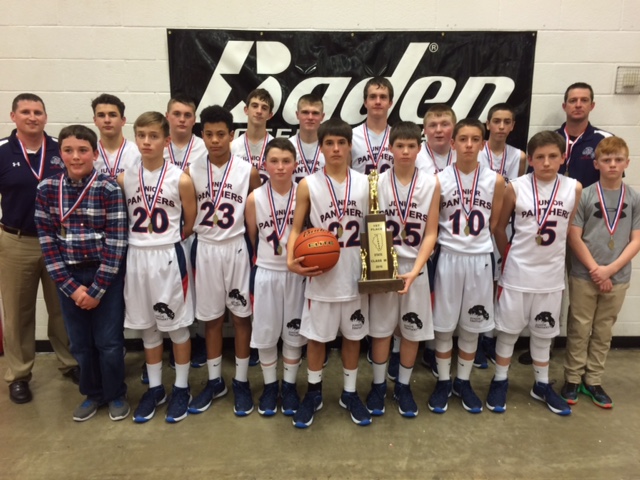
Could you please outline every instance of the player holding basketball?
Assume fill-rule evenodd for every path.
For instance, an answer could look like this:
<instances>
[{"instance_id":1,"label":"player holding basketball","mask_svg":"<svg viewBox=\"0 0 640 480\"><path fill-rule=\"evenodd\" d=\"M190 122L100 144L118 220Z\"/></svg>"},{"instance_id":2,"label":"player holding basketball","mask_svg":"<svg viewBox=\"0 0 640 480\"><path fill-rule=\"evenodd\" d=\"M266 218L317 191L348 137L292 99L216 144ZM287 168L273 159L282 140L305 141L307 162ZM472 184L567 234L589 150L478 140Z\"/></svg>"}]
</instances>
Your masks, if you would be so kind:
<instances>
[{"instance_id":1,"label":"player holding basketball","mask_svg":"<svg viewBox=\"0 0 640 480\"><path fill-rule=\"evenodd\" d=\"M234 134L232 113L219 106L209 106L201 112L202 135L209 155L195 158L188 170L193 179L197 195L198 213L194 227L197 237L192 247L191 256L194 271L196 298L196 319L205 322L205 336L207 355L208 381L204 389L193 400L189 409L190 413L202 413L211 406L213 399L228 393L222 375L222 332L225 310L230 310L235 332L235 376L232 382L234 394L234 413L238 416L245 416L253 412L254 406L248 378L251 331L251 307L249 295L250 261L244 236L245 230L245 208L247 197L252 190L260 186L260 178L257 170L249 163L231 154L231 144Z\"/></svg>"},{"instance_id":2,"label":"player holding basketball","mask_svg":"<svg viewBox=\"0 0 640 480\"><path fill-rule=\"evenodd\" d=\"M498 248L505 260L496 304L496 369L486 401L487 408L500 414L505 411L508 386L508 370L516 341L526 326L530 331L530 348L534 371L535 383L530 393L532 397L546 403L551 412L561 415L569 415L572 409L553 389L549 382L550 345L560 330L559 321L565 271L566 237L579 203L582 187L576 180L557 174L565 159L565 141L556 132L544 131L536 134L529 141L527 147L528 162L534 172L522 176L510 183L506 190L504 206L494 233ZM513 240L508 244L506 229L513 213L515 213Z\"/></svg>"},{"instance_id":3,"label":"player holding basketball","mask_svg":"<svg viewBox=\"0 0 640 480\"><path fill-rule=\"evenodd\" d=\"M372 418L356 392L357 369L360 350L360 341L368 332L368 297L359 295L357 284L361 271L360 246L359 237L369 205L369 185L367 177L350 169L348 163L351 147L352 131L348 124L338 119L332 119L319 126L318 137L326 164L324 169L303 179L298 186L293 224L287 247L288 251L287 263L291 272L310 277L306 284L304 308L301 321L300 333L308 339L308 390L292 421L297 428L306 428L312 424L315 412L323 407L322 390L322 376L326 344L336 338L338 331L342 333L342 352L344 387L339 404L350 412L352 420L359 425L369 425ZM332 269L320 275L317 267L304 267L300 264L301 258L294 258L293 249L296 240L302 229L308 214L312 226L328 230L338 237L341 248L339 261Z\"/></svg>"},{"instance_id":4,"label":"player holding basketball","mask_svg":"<svg viewBox=\"0 0 640 480\"><path fill-rule=\"evenodd\" d=\"M493 329L493 248L491 233L497 221L502 202L504 191L504 180L499 174L479 164L477 157L484 144L484 126L477 119L465 119L458 122L454 128L452 144L456 151L457 162L444 169L438 176L441 187L440 227L438 240L441 250L436 269L435 288L434 326L436 342L436 359L439 377L435 389L428 402L429 409L435 413L443 413L447 410L449 398L452 392L461 398L463 407L471 413L481 413L482 403L473 390L469 380L478 340L478 334ZM453 385L450 377L453 342L453 333L458 327L458 367Z\"/></svg>"},{"instance_id":5,"label":"player holding basketball","mask_svg":"<svg viewBox=\"0 0 640 480\"><path fill-rule=\"evenodd\" d=\"M367 408L372 415L381 415L385 412L384 400L386 393L385 375L391 337L396 327L401 331L400 362L393 396L398 405L400 415L411 418L417 416L418 412L409 384L420 341L434 339L430 298L425 294L429 289L429 280L425 266L437 239L438 219L440 196L438 180L435 176L415 168L416 157L420 148L421 136L420 128L412 122L402 122L392 127L390 135L390 150L394 157L394 167L380 175L378 186L380 209L387 215L387 228L393 232L393 243L398 255L400 278L405 279L405 287L399 294L395 292L370 295L370 334L372 338L372 352L373 378L371 390L367 398Z\"/></svg>"},{"instance_id":6,"label":"player holding basketball","mask_svg":"<svg viewBox=\"0 0 640 480\"><path fill-rule=\"evenodd\" d=\"M296 379L303 346L307 340L299 333L304 297L305 278L288 271L286 248L295 208L296 186L292 179L296 163L296 151L289 139L277 138L268 143L265 153L266 159L265 167L270 178L265 184L249 195L245 212L247 228L254 251L259 237L256 262L257 268L254 287L254 319L252 332L251 347L258 349L264 380L264 390L259 402L258 411L261 415L270 416L276 414L278 396L282 398L282 412L286 415L293 415L299 407L299 398L296 388ZM281 392L277 380L277 344L281 337L283 341L284 376Z\"/></svg>"}]
</instances>

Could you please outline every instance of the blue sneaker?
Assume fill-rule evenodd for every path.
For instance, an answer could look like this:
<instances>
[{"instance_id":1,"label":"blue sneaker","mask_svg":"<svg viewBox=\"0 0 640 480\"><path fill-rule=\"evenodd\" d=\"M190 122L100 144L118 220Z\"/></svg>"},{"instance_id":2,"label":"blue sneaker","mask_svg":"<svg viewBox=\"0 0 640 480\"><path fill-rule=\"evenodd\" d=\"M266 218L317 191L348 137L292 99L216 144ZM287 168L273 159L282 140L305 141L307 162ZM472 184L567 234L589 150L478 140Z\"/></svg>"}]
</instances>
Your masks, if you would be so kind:
<instances>
[{"instance_id":1,"label":"blue sneaker","mask_svg":"<svg viewBox=\"0 0 640 480\"><path fill-rule=\"evenodd\" d=\"M149 381L147 367L146 361L142 366L140 380L142 384L147 385L149 384Z\"/></svg>"},{"instance_id":2,"label":"blue sneaker","mask_svg":"<svg viewBox=\"0 0 640 480\"><path fill-rule=\"evenodd\" d=\"M314 391L308 391L304 397L302 402L293 417L293 425L297 428L307 428L313 423L315 411L316 412L323 408L322 393L319 389Z\"/></svg>"},{"instance_id":3,"label":"blue sneaker","mask_svg":"<svg viewBox=\"0 0 640 480\"><path fill-rule=\"evenodd\" d=\"M166 402L167 399L164 386L162 385L161 385L148 389L143 395L133 415L133 421L136 423L144 423L152 419L156 411L156 407Z\"/></svg>"},{"instance_id":4,"label":"blue sneaker","mask_svg":"<svg viewBox=\"0 0 640 480\"><path fill-rule=\"evenodd\" d=\"M171 397L169 401L165 419L167 423L176 423L187 417L189 404L192 398L188 387L184 388L176 387L174 384Z\"/></svg>"},{"instance_id":5,"label":"blue sneaker","mask_svg":"<svg viewBox=\"0 0 640 480\"><path fill-rule=\"evenodd\" d=\"M371 424L371 416L369 412L362 402L357 393L358 392L349 392L343 391L338 404L350 412L352 421L359 426L365 426Z\"/></svg>"},{"instance_id":6,"label":"blue sneaker","mask_svg":"<svg viewBox=\"0 0 640 480\"><path fill-rule=\"evenodd\" d=\"M452 393L461 398L463 407L466 410L471 413L480 413L483 409L483 405L481 400L477 396L473 390L469 380L462 380L458 378L454 379Z\"/></svg>"},{"instance_id":7,"label":"blue sneaker","mask_svg":"<svg viewBox=\"0 0 640 480\"><path fill-rule=\"evenodd\" d=\"M366 399L366 407L370 414L374 416L382 416L385 412L385 400L387 388L386 382L378 384L372 383L371 385L371 389Z\"/></svg>"},{"instance_id":8,"label":"blue sneaker","mask_svg":"<svg viewBox=\"0 0 640 480\"><path fill-rule=\"evenodd\" d=\"M403 384L398 382L395 384L393 398L397 402L400 415L407 418L415 418L418 414L418 407L414 399L409 385Z\"/></svg>"},{"instance_id":9,"label":"blue sneaker","mask_svg":"<svg viewBox=\"0 0 640 480\"><path fill-rule=\"evenodd\" d=\"M425 347L423 352L423 356L421 362L425 367L429 368L432 374L436 379L439 377L438 374L436 358L435 354L435 350L430 349Z\"/></svg>"},{"instance_id":10,"label":"blue sneaker","mask_svg":"<svg viewBox=\"0 0 640 480\"><path fill-rule=\"evenodd\" d=\"M506 400L508 388L508 379L499 381L492 380L489 391L487 396L486 405L489 410L496 413L504 413L506 410Z\"/></svg>"},{"instance_id":11,"label":"blue sneaker","mask_svg":"<svg viewBox=\"0 0 640 480\"><path fill-rule=\"evenodd\" d=\"M535 382L531 391L530 395L535 399L546 403L548 407L552 412L562 416L571 415L571 409L568 403L554 391L550 384L546 383Z\"/></svg>"},{"instance_id":12,"label":"blue sneaker","mask_svg":"<svg viewBox=\"0 0 640 480\"><path fill-rule=\"evenodd\" d=\"M485 352L483 348L482 341L483 335L479 335L478 340L477 347L474 360L473 362L473 366L480 369L488 369L488 361Z\"/></svg>"},{"instance_id":13,"label":"blue sneaker","mask_svg":"<svg viewBox=\"0 0 640 480\"><path fill-rule=\"evenodd\" d=\"M436 384L435 388L428 401L428 407L432 412L440 414L446 412L448 405L448 400L451 395L452 389L452 380L446 380L442 381L440 379Z\"/></svg>"},{"instance_id":14,"label":"blue sneaker","mask_svg":"<svg viewBox=\"0 0 640 480\"><path fill-rule=\"evenodd\" d=\"M281 395L281 407L282 413L286 416L293 416L297 411L300 405L300 399L297 390L296 385L282 380Z\"/></svg>"},{"instance_id":15,"label":"blue sneaker","mask_svg":"<svg viewBox=\"0 0 640 480\"><path fill-rule=\"evenodd\" d=\"M256 366L260 364L259 356L259 352L258 349L251 348L250 350L249 365L251 367Z\"/></svg>"},{"instance_id":16,"label":"blue sneaker","mask_svg":"<svg viewBox=\"0 0 640 480\"><path fill-rule=\"evenodd\" d=\"M196 414L204 412L211 406L214 399L219 398L227 394L227 389L223 377L219 377L208 381L204 388L191 402L188 409L189 413Z\"/></svg>"},{"instance_id":17,"label":"blue sneaker","mask_svg":"<svg viewBox=\"0 0 640 480\"><path fill-rule=\"evenodd\" d=\"M207 358L206 347L205 339L197 335L191 340L192 342L191 366L195 368L199 368L205 366L207 362Z\"/></svg>"},{"instance_id":18,"label":"blue sneaker","mask_svg":"<svg viewBox=\"0 0 640 480\"><path fill-rule=\"evenodd\" d=\"M496 337L488 337L484 335L480 335L481 342L481 346L487 359L491 361L494 365L496 362L496 354L495 350L496 344Z\"/></svg>"},{"instance_id":19,"label":"blue sneaker","mask_svg":"<svg viewBox=\"0 0 640 480\"><path fill-rule=\"evenodd\" d=\"M277 381L267 384L265 383L263 392L259 399L259 403L258 410L259 414L266 416L274 416L277 412L277 402L279 394L279 386Z\"/></svg>"},{"instance_id":20,"label":"blue sneaker","mask_svg":"<svg viewBox=\"0 0 640 480\"><path fill-rule=\"evenodd\" d=\"M395 382L397 378L399 373L400 359L400 352L391 352L389 359L387 373L387 378Z\"/></svg>"},{"instance_id":21,"label":"blue sneaker","mask_svg":"<svg viewBox=\"0 0 640 480\"><path fill-rule=\"evenodd\" d=\"M249 382L241 382L234 379L232 381L232 386L234 394L234 412L236 416L247 416L253 411L254 405L252 397L252 393L250 387Z\"/></svg>"}]
</instances>

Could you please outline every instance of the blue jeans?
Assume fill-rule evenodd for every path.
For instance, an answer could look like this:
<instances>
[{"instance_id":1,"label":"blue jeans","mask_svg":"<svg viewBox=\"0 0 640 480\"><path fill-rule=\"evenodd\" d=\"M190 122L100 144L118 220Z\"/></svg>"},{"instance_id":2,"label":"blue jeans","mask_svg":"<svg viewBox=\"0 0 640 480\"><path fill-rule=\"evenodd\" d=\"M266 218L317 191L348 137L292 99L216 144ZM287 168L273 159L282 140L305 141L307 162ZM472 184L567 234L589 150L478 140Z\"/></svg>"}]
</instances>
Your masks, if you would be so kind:
<instances>
[{"instance_id":1,"label":"blue jeans","mask_svg":"<svg viewBox=\"0 0 640 480\"><path fill-rule=\"evenodd\" d=\"M123 352L124 342L124 273L121 269L95 309L83 310L76 306L74 301L58 290L64 321L70 341L70 350L80 368L80 392L88 398L102 404L126 395L127 387L124 381L125 369ZM88 267L70 269L71 274L78 283L89 287L94 279L97 267Z\"/></svg>"}]
</instances>

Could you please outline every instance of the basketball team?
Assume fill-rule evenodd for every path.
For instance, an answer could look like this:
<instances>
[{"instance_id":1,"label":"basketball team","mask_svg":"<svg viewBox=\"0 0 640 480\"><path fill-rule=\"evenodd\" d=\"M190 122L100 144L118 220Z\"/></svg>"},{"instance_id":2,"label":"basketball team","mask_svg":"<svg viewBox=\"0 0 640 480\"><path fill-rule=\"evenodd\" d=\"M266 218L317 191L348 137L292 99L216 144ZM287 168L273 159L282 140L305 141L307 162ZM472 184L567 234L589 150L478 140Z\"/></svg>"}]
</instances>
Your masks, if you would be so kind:
<instances>
[{"instance_id":1,"label":"basketball team","mask_svg":"<svg viewBox=\"0 0 640 480\"><path fill-rule=\"evenodd\" d=\"M236 416L246 416L255 409L248 377L251 349L257 349L264 380L257 411L263 416L289 415L295 427L308 428L323 405L323 376L328 344L341 335L343 390L338 402L356 425L368 425L393 402L402 417L417 417L419 409L411 390L411 377L421 343L426 343L421 359L438 380L426 404L433 413L446 413L453 393L469 413L506 412L509 385L508 372L517 339L528 328L534 381L530 394L555 414L567 416L582 395L606 410L614 404L601 385L614 324L629 286L632 260L640 248L640 198L623 180L630 153L624 140L591 126L588 115L595 106L592 87L582 82L567 87L562 105L567 121L556 131L542 131L530 137L526 153L506 143L515 123L515 110L505 102L491 106L485 124L474 118L458 120L450 106L435 103L425 112L423 129L412 122L386 123L393 101L393 87L387 78L373 77L364 86L365 123L354 128L339 119L324 120L322 97L304 94L297 103L298 133L291 138L273 138L266 129L275 104L266 89L253 90L246 99L247 130L236 138L232 113L217 105L201 110L202 139L193 134L197 107L190 98L173 97L165 113L145 112L133 122L135 142L124 139L125 104L112 94L102 94L91 102L98 135L83 125L64 126L56 140L44 132L47 116L43 99L32 93L19 94L13 101L11 117L17 128L0 143L0 286L3 302L4 341L10 397L16 404L32 401L30 382L35 350L35 296L42 281L49 318L49 337L66 370L79 366L79 388L84 400L73 410L74 421L87 421L105 405L113 421L130 416L124 365L124 327L139 331L144 346L146 390L132 413L134 423L146 423L167 402L165 420L171 424L205 411L228 391L222 372L223 323L228 314L234 329L235 373L231 382ZM369 173L378 172L376 200L391 232L403 286L401 291L363 295L357 290L362 271L360 235L371 203ZM332 233L341 247L337 264L325 270L293 253L297 238L312 226ZM553 339L559 335L566 273L570 300L563 386L557 393L549 382L549 366ZM373 378L366 398L356 391L361 344L366 337ZM488 359L496 365L486 400L478 398L470 381L473 367L488 368ZM170 337L175 378L169 393L162 382L164 336ZM189 367L206 365L209 381L197 392L190 391ZM206 360L193 364L194 319L203 331ZM298 370L304 353L307 359L307 388L302 398L297 391ZM454 332L458 340L453 375Z\"/></svg>"}]
</instances>

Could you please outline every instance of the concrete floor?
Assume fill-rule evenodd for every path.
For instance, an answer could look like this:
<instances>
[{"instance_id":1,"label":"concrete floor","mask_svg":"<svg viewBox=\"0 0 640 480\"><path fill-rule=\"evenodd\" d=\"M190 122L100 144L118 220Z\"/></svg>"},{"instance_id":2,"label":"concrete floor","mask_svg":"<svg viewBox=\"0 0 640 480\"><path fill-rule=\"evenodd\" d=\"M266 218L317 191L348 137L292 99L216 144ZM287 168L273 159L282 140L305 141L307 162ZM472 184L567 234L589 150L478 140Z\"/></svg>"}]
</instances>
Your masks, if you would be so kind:
<instances>
[{"instance_id":1,"label":"concrete floor","mask_svg":"<svg viewBox=\"0 0 640 480\"><path fill-rule=\"evenodd\" d=\"M0 396L0 479L124 479L204 478L212 474L220 478L295 479L299 478L370 479L376 478L475 479L557 478L562 479L640 479L640 411L638 377L640 350L613 350L609 356L605 387L616 403L612 411L601 410L583 396L570 417L558 417L528 395L532 382L532 368L516 364L512 367L507 412L499 416L486 410L478 416L465 412L457 398L451 400L448 412L441 416L429 412L425 404L436 380L420 365L415 368L412 388L420 409L418 418L410 420L400 417L392 401L387 400L387 413L367 427L355 426L337 402L342 383L339 353L332 350L324 381L324 405L309 430L294 429L289 418L281 414L265 419L255 411L245 419L233 416L232 394L216 401L209 411L174 425L164 423L164 406L152 421L144 425L133 424L130 417L122 422L110 422L106 408L86 423L72 422L71 411L82 399L75 385L60 375L53 354L38 354L31 384L35 400L25 405L16 405L9 401L7 389ZM134 407L145 388L139 381L142 352L127 353L129 399ZM472 380L480 397L485 398L493 368L474 371ZM364 357L360 361L359 393L366 395L372 372ZM263 384L259 366L249 370L256 402ZM552 363L551 377L562 383L561 359L564 350L558 350ZM191 372L193 390L197 393L206 379L206 367ZM232 374L232 352L225 352L224 376L229 385ZM170 387L174 372L166 367L164 381ZM299 378L305 379L306 366L303 362ZM0 356L0 372L5 370L5 360Z\"/></svg>"}]
</instances>

